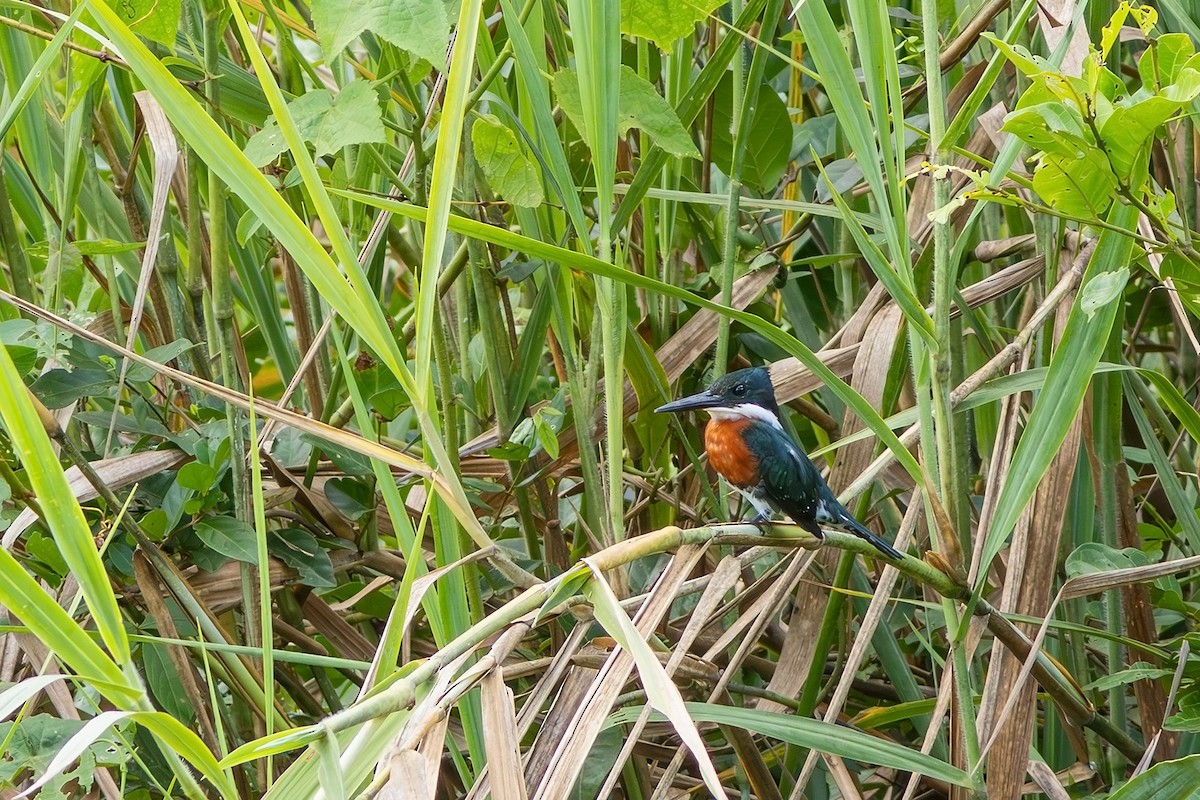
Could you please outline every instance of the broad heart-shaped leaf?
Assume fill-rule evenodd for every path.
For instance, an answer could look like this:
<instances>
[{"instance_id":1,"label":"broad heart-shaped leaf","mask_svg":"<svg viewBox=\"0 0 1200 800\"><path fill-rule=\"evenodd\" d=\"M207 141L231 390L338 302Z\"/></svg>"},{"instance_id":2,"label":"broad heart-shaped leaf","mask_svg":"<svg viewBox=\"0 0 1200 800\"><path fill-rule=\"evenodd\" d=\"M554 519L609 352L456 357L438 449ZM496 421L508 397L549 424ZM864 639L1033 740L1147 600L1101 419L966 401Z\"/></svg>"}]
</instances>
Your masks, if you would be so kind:
<instances>
[{"instance_id":1,"label":"broad heart-shaped leaf","mask_svg":"<svg viewBox=\"0 0 1200 800\"><path fill-rule=\"evenodd\" d=\"M1065 570L1068 578L1144 566L1149 563L1149 557L1141 551L1134 548L1117 549L1099 542L1085 542L1069 554L1065 563Z\"/></svg>"},{"instance_id":2,"label":"broad heart-shaped leaf","mask_svg":"<svg viewBox=\"0 0 1200 800\"><path fill-rule=\"evenodd\" d=\"M450 28L443 3L438 0L358 0L352 3L341 0L314 0L312 7L313 21L327 58L336 55L361 33L368 30L402 49L436 65L444 64Z\"/></svg>"},{"instance_id":3,"label":"broad heart-shaped leaf","mask_svg":"<svg viewBox=\"0 0 1200 800\"><path fill-rule=\"evenodd\" d=\"M1191 755L1183 758L1158 764L1131 780L1111 795L1109 800L1200 800L1200 755Z\"/></svg>"},{"instance_id":4,"label":"broad heart-shaped leaf","mask_svg":"<svg viewBox=\"0 0 1200 800\"><path fill-rule=\"evenodd\" d=\"M618 133L623 136L630 128L638 128L646 132L663 151L677 156L699 158L699 153L675 111L650 84L627 67L621 67L621 78L618 114ZM554 88L560 105L577 130L586 137L577 74L568 70L561 70L554 75Z\"/></svg>"},{"instance_id":5,"label":"broad heart-shaped leaf","mask_svg":"<svg viewBox=\"0 0 1200 800\"><path fill-rule=\"evenodd\" d=\"M747 151L743 159L740 179L744 183L764 191L776 184L786 168L793 142L793 127L785 105L775 90L765 83L759 88L752 120L747 132L747 140L737 145ZM732 116L732 73L727 73L716 90L713 120L712 155L715 164L728 175L732 168L734 149L732 130L737 126Z\"/></svg>"},{"instance_id":6,"label":"broad heart-shaped leaf","mask_svg":"<svg viewBox=\"0 0 1200 800\"><path fill-rule=\"evenodd\" d=\"M514 205L531 208L540 205L544 197L538 167L521 147L514 133L496 117L488 114L480 114L472 126L472 139L476 160L493 190Z\"/></svg>"},{"instance_id":7,"label":"broad heart-shaped leaf","mask_svg":"<svg viewBox=\"0 0 1200 800\"><path fill-rule=\"evenodd\" d=\"M367 81L357 80L349 83L335 96L323 89L308 92L291 102L288 107L305 141L313 145L317 157L337 151L346 146L371 142L376 143L386 141L378 98ZM287 150L287 145L275 120L271 118L265 127L247 142L243 152L256 166L262 167L274 160Z\"/></svg>"},{"instance_id":8,"label":"broad heart-shaped leaf","mask_svg":"<svg viewBox=\"0 0 1200 800\"><path fill-rule=\"evenodd\" d=\"M646 38L653 42L663 51L668 51L676 40L692 33L699 22L707 18L711 12L721 5L724 0L624 0L621 4L621 31L626 34Z\"/></svg>"},{"instance_id":9,"label":"broad heart-shaped leaf","mask_svg":"<svg viewBox=\"0 0 1200 800\"><path fill-rule=\"evenodd\" d=\"M247 563L256 563L257 559L255 530L247 524L232 517L216 516L203 519L196 523L194 527L196 535L206 544L214 550L228 557Z\"/></svg>"},{"instance_id":10,"label":"broad heart-shaped leaf","mask_svg":"<svg viewBox=\"0 0 1200 800\"><path fill-rule=\"evenodd\" d=\"M1109 167L1108 159L1102 151L1089 147L1075 157L1055 155L1046 155L1034 175L1033 186L1038 195L1051 207L1073 217L1090 218L1100 218L1112 203L1117 183Z\"/></svg>"},{"instance_id":11,"label":"broad heart-shaped leaf","mask_svg":"<svg viewBox=\"0 0 1200 800\"><path fill-rule=\"evenodd\" d=\"M7 786L45 777L39 797L65 797L64 787L68 782L77 781L78 793L83 794L94 784L94 773L98 765L118 766L129 756L111 735L80 750L74 766L69 764L52 776L45 771L64 748L87 724L81 720L61 719L49 714L32 714L23 717L18 721L0 724L0 735L5 743L4 759L0 759L0 781Z\"/></svg>"},{"instance_id":12,"label":"broad heart-shaped leaf","mask_svg":"<svg viewBox=\"0 0 1200 800\"><path fill-rule=\"evenodd\" d=\"M212 782L222 797L237 797L236 791L229 777L221 772L214 757L196 733L166 713L154 711L104 711L82 724L74 734L56 750L52 759L35 782L22 796L28 795L65 770L107 734L110 728L128 720L141 724L152 732L166 748L189 762L199 773Z\"/></svg>"}]
</instances>

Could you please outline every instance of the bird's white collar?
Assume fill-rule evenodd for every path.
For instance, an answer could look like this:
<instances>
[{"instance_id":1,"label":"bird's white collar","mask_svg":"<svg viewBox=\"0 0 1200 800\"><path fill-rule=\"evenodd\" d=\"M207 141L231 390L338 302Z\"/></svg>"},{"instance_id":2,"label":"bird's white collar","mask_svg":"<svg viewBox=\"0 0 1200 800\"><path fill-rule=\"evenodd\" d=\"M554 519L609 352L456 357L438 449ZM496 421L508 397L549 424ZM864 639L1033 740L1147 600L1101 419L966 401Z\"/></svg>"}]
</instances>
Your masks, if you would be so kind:
<instances>
[{"instance_id":1,"label":"bird's white collar","mask_svg":"<svg viewBox=\"0 0 1200 800\"><path fill-rule=\"evenodd\" d=\"M778 418L771 411L755 404L740 404L732 407L713 407L705 409L713 419L724 420L752 419L768 423L778 429L782 430L782 426Z\"/></svg>"}]
</instances>

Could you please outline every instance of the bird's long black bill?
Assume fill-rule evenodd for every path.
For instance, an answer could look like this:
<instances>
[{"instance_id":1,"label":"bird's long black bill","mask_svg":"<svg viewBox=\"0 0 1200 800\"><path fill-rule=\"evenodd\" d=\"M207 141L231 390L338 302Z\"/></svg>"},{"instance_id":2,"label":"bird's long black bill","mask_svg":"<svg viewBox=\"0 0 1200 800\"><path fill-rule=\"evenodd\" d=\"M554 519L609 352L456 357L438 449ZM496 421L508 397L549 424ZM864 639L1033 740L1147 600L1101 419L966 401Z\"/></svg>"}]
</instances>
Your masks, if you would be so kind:
<instances>
[{"instance_id":1,"label":"bird's long black bill","mask_svg":"<svg viewBox=\"0 0 1200 800\"><path fill-rule=\"evenodd\" d=\"M661 412L676 413L691 410L699 410L713 407L723 404L720 397L707 391L699 393L670 402L655 409L655 412Z\"/></svg>"}]
</instances>

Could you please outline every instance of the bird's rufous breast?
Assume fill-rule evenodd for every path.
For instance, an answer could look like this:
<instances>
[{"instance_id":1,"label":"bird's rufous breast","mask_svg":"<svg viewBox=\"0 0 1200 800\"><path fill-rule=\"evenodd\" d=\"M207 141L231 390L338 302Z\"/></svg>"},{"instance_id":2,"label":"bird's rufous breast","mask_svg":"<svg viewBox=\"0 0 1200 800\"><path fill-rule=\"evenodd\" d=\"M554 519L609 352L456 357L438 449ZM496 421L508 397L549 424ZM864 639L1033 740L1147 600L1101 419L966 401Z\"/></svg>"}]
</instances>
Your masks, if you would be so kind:
<instances>
[{"instance_id":1,"label":"bird's rufous breast","mask_svg":"<svg viewBox=\"0 0 1200 800\"><path fill-rule=\"evenodd\" d=\"M752 422L747 419L720 419L712 418L707 424L705 431L705 446L711 466L728 481L739 488L752 488L760 482L758 460L746 445L742 433Z\"/></svg>"}]
</instances>

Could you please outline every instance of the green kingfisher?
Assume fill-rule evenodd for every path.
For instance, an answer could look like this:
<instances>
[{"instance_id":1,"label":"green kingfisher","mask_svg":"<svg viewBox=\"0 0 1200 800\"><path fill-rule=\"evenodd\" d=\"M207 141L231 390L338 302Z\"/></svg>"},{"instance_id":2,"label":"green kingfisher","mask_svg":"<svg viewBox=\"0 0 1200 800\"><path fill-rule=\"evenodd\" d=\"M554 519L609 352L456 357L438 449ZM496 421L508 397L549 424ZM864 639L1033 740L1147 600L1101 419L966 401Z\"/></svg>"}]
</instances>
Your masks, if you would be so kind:
<instances>
[{"instance_id":1,"label":"green kingfisher","mask_svg":"<svg viewBox=\"0 0 1200 800\"><path fill-rule=\"evenodd\" d=\"M856 520L837 499L803 449L783 428L772 382L767 367L754 367L729 373L716 381L706 390L659 407L655 412L707 411L710 417L705 430L705 447L711 466L744 495L757 511L754 525L769 521L775 509L780 509L819 540L823 538L822 523L840 527L869 542L882 553L895 560L903 556L890 544L877 536Z\"/></svg>"}]
</instances>

